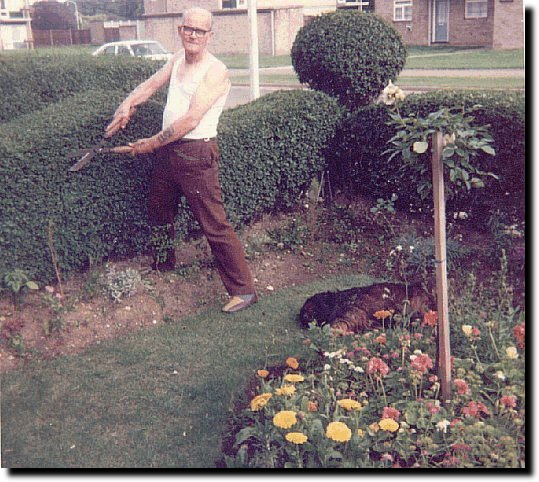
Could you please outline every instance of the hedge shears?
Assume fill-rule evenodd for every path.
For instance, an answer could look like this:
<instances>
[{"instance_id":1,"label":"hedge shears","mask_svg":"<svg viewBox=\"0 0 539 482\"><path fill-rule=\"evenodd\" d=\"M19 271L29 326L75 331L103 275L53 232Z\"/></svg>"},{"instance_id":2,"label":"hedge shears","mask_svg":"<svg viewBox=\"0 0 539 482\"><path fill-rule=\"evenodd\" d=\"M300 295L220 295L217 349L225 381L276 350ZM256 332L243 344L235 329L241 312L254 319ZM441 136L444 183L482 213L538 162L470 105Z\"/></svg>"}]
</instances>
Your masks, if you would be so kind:
<instances>
[{"instance_id":1,"label":"hedge shears","mask_svg":"<svg viewBox=\"0 0 539 482\"><path fill-rule=\"evenodd\" d=\"M126 154L131 153L132 149L130 146L104 147L106 139L102 139L99 143L92 147L84 149L75 150L68 154L69 159L79 157L79 160L69 168L69 171L74 172L79 171L89 163L94 156L100 153L110 152L118 154Z\"/></svg>"}]
</instances>

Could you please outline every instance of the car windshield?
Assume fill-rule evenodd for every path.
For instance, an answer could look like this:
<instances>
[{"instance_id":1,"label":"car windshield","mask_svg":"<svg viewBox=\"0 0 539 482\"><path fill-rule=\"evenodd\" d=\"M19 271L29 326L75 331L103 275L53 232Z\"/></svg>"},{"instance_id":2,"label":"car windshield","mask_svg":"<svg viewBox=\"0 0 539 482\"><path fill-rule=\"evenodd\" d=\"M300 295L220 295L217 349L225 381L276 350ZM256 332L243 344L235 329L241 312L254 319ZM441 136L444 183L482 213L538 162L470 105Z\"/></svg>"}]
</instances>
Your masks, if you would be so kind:
<instances>
[{"instance_id":1,"label":"car windshield","mask_svg":"<svg viewBox=\"0 0 539 482\"><path fill-rule=\"evenodd\" d=\"M136 44L132 45L133 52L137 56L152 55L161 54L165 54L166 52L159 44L155 43L142 43L140 44Z\"/></svg>"}]
</instances>

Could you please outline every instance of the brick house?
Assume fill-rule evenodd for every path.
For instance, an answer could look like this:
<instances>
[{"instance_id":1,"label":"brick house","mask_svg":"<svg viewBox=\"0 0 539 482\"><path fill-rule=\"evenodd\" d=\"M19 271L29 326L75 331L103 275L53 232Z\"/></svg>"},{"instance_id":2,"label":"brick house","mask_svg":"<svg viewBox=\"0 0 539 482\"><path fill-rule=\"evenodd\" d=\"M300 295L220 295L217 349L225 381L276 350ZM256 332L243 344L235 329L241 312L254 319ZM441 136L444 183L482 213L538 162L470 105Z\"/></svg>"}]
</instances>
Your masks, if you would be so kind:
<instances>
[{"instance_id":1,"label":"brick house","mask_svg":"<svg viewBox=\"0 0 539 482\"><path fill-rule=\"evenodd\" d=\"M374 0L374 12L387 20L401 35L406 45L426 45L477 46L498 49L524 48L523 24L524 20L524 11L523 0Z\"/></svg>"},{"instance_id":2,"label":"brick house","mask_svg":"<svg viewBox=\"0 0 539 482\"><path fill-rule=\"evenodd\" d=\"M33 40L31 26L30 6L34 3L33 0L0 0L0 50L25 49L31 48L33 44Z\"/></svg>"}]
</instances>

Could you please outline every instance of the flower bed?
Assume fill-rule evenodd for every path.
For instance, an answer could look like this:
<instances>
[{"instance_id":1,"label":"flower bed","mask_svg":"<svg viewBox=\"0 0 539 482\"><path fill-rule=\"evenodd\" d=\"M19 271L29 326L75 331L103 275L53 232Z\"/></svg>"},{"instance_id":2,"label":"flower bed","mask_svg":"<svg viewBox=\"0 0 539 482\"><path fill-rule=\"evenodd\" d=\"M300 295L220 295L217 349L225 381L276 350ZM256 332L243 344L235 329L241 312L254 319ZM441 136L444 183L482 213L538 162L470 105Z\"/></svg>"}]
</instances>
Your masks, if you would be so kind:
<instances>
[{"instance_id":1,"label":"flower bed","mask_svg":"<svg viewBox=\"0 0 539 482\"><path fill-rule=\"evenodd\" d=\"M442 404L439 397L440 385L435 365L436 312L430 312L421 319L413 319L405 314L390 313L385 320L385 329L359 334L340 334L312 325L305 341L313 350L313 357L300 362L290 357L282 366L258 370L254 393L234 415L224 445L224 464L228 467L316 468L428 468L525 467L524 406L525 322L514 312L493 318L494 314L482 312L469 323L453 322L453 338L460 343L452 360L452 400ZM477 347L488 351L488 356L481 356Z\"/></svg>"}]
</instances>

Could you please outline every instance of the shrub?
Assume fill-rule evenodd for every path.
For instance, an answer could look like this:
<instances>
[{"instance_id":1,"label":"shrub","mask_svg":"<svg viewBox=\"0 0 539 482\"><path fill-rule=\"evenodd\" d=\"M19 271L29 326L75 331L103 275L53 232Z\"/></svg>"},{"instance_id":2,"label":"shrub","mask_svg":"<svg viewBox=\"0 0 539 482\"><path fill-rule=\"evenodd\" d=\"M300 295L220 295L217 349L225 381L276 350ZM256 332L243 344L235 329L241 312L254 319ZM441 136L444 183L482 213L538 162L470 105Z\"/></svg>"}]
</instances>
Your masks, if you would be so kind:
<instances>
[{"instance_id":1,"label":"shrub","mask_svg":"<svg viewBox=\"0 0 539 482\"><path fill-rule=\"evenodd\" d=\"M494 157L486 154L479 158L478 167L486 171L490 171L499 176L499 180L488 178L485 188L474 189L468 193L463 193L447 202L447 211L464 211L475 216L480 225L488 220L488 216L497 209L508 216L524 219L524 180L525 140L524 95L519 93L496 93L443 91L419 95L410 95L399 106L402 115L424 116L443 107L469 107L481 105L476 111L474 124L487 125L494 140L493 147L497 153ZM398 195L397 207L423 211L432 205L432 196L422 202L416 191L421 181L417 171L400 164L397 156L389 163L384 153L388 149L387 142L395 133L394 128L387 125L389 117L386 105L370 105L353 112L342 122L335 137L335 143L329 163L333 184L350 194L360 192L380 198L389 199L394 192ZM429 164L422 176L431 176Z\"/></svg>"},{"instance_id":2,"label":"shrub","mask_svg":"<svg viewBox=\"0 0 539 482\"><path fill-rule=\"evenodd\" d=\"M93 57L87 53L73 55L34 55L0 56L0 97L3 101L0 105L0 122L10 121L16 117L45 107L51 103L60 101L78 92L99 89L130 91L153 73L160 64L141 59Z\"/></svg>"},{"instance_id":3,"label":"shrub","mask_svg":"<svg viewBox=\"0 0 539 482\"><path fill-rule=\"evenodd\" d=\"M93 145L100 141L111 114L123 97L123 92L90 91L78 94L32 114L24 115L0 127L0 156L3 160L0 179L9 190L0 202L3 221L0 236L0 250L4 255L0 265L0 272L21 268L37 279L55 279L48 246L49 219L54 225L54 247L58 255L61 272L65 273L84 267L90 262L108 257L129 256L147 251L151 232L147 224L146 199L153 159L152 155L136 157L100 154L80 173L67 172L74 160L66 157L71 150ZM323 148L328 144L341 111L336 100L317 92L291 91L268 95L251 104L225 112L220 126L221 166L222 187L229 217L237 224L245 222L260 213L289 208L295 204L315 174L324 165ZM119 145L131 140L152 135L161 128L162 104L151 101L139 108L131 123L110 144ZM192 234L197 226L182 199L176 226L179 237Z\"/></svg>"},{"instance_id":4,"label":"shrub","mask_svg":"<svg viewBox=\"0 0 539 482\"><path fill-rule=\"evenodd\" d=\"M394 80L405 64L406 50L399 35L392 27L379 17L373 14L360 14L356 11L345 10L323 15L316 18L298 32L291 51L292 63L300 81L308 84L313 88L337 97L346 105L352 108L368 104L376 98L389 80Z\"/></svg>"}]
</instances>

